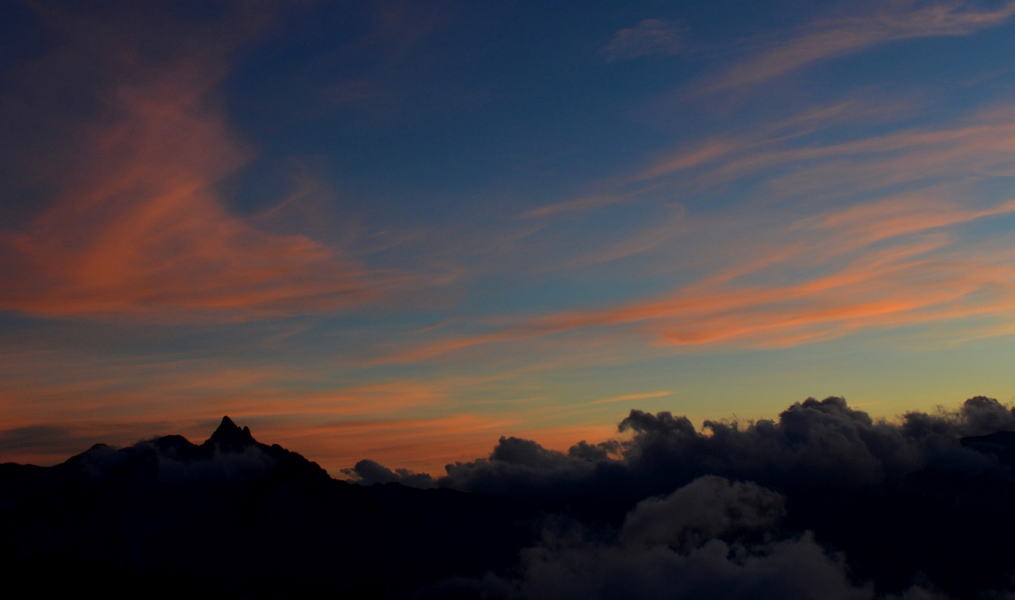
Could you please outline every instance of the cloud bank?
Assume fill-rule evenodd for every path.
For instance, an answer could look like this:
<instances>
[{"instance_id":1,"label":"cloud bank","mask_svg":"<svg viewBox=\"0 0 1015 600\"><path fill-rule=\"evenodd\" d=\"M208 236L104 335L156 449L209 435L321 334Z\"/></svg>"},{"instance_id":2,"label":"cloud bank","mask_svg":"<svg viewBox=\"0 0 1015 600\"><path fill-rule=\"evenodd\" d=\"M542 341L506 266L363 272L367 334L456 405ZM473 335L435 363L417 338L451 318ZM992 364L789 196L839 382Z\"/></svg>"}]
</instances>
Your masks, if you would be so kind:
<instances>
[{"instance_id":1,"label":"cloud bank","mask_svg":"<svg viewBox=\"0 0 1015 600\"><path fill-rule=\"evenodd\" d=\"M593 445L578 442L566 452L550 451L527 439L504 437L487 458L447 465L447 474L436 480L363 462L353 471L364 483L385 482L460 490L535 505L557 517L544 527L543 540L522 552L517 575L447 581L432 590L436 595L460 591L506 598L803 597L807 598L968 597L989 590L1011 590L1015 554L1006 542L1015 534L1015 522L1007 506L1015 497L1009 437L1002 433L1015 431L1015 410L992 399L978 395L954 411L906 413L898 423L874 420L838 397L794 403L775 419L745 423L706 421L699 431L686 417L633 410L618 426L632 437Z\"/></svg>"},{"instance_id":2,"label":"cloud bank","mask_svg":"<svg viewBox=\"0 0 1015 600\"><path fill-rule=\"evenodd\" d=\"M83 571L97 582L171 581L223 590L222 597L272 597L310 594L392 598L758 598L998 598L1015 592L1015 515L1015 409L980 395L953 411L907 413L897 422L876 421L838 397L794 403L773 420L704 423L699 430L685 417L633 410L618 426L628 436L598 444L579 442L563 453L517 437L503 437L486 458L448 465L446 476L435 478L363 459L347 472L355 482L333 480L316 464L280 446L256 442L249 429L225 418L212 436L199 446L176 434L147 440L119 450L100 444L54 467L0 464L0 554L10 558L20 578L56 568ZM18 430L5 437L5 444L59 432Z\"/></svg>"}]
</instances>

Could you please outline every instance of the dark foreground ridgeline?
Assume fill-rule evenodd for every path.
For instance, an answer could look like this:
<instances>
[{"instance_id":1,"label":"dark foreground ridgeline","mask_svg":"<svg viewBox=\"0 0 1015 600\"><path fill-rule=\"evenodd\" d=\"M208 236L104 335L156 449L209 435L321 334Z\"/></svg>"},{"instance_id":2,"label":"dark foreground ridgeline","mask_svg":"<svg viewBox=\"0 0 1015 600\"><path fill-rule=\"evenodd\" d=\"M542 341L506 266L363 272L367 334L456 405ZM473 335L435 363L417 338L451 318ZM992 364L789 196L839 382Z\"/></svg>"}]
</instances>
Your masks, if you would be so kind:
<instances>
[{"instance_id":1,"label":"dark foreground ridgeline","mask_svg":"<svg viewBox=\"0 0 1015 600\"><path fill-rule=\"evenodd\" d=\"M279 446L260 443L226 416L209 439L198 446L175 434L118 449L99 444L55 467L0 464L0 562L4 586L40 598L99 593L99 597L198 598L909 598L996 598L1015 588L1015 410L979 396L950 414L909 413L900 424L877 423L837 398L796 403L774 420L741 425L712 423L706 436L681 417L632 411L620 426L632 434L626 442L579 444L562 454L518 438L503 438L488 458L452 465L444 478L392 471L367 460L357 467L359 483L334 480L317 464Z\"/></svg>"},{"instance_id":2,"label":"dark foreground ridgeline","mask_svg":"<svg viewBox=\"0 0 1015 600\"><path fill-rule=\"evenodd\" d=\"M226 417L211 437L198 446L175 434L117 450L99 444L55 467L0 464L0 539L5 587L19 582L36 599L96 591L103 597L156 597L261 598L322 597L339 598L384 597L453 575L481 575L491 567L511 565L519 548L534 540L531 515L506 501L449 490L416 490L396 484L360 486L333 479L315 463L279 446L262 444Z\"/></svg>"}]
</instances>

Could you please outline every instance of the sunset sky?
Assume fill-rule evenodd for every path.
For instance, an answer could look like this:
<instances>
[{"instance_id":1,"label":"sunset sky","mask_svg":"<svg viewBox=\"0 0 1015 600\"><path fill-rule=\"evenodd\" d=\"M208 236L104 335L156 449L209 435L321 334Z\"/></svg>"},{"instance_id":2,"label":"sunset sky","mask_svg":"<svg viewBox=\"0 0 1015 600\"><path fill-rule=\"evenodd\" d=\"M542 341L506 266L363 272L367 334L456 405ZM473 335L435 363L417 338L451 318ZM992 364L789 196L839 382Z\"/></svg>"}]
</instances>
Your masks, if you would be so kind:
<instances>
[{"instance_id":1,"label":"sunset sky","mask_svg":"<svg viewBox=\"0 0 1015 600\"><path fill-rule=\"evenodd\" d=\"M772 417L794 400L835 395L879 418L949 406L979 393L1012 403L1015 393L1015 1L928 1L712 2L4 2L0 14L0 460L52 464L97 442L126 445L144 437L178 432L200 442L226 413L261 439L301 452L337 475L361 458L438 474L446 463L485 455L501 435L520 435L553 448L607 439L631 408L685 414L693 420Z\"/></svg>"}]
</instances>

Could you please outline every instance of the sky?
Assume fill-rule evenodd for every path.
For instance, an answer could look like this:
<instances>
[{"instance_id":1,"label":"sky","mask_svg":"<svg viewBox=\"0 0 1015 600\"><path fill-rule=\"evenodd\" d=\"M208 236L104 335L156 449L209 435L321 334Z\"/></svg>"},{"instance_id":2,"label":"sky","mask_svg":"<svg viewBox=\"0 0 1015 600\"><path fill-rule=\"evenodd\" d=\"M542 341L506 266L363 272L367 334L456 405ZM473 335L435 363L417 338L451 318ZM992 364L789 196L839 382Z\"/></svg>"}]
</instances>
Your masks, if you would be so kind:
<instances>
[{"instance_id":1,"label":"sky","mask_svg":"<svg viewBox=\"0 0 1015 600\"><path fill-rule=\"evenodd\" d=\"M54 464L98 441L119 445L172 432L203 440L225 414L337 473L362 458L429 473L487 453L501 436L520 435L554 449L607 439L632 408L686 415L693 420L770 418L792 401L834 395L879 418L955 405L974 395L1015 401L1015 1L715 2L5 2L0 12L0 460Z\"/></svg>"}]
</instances>

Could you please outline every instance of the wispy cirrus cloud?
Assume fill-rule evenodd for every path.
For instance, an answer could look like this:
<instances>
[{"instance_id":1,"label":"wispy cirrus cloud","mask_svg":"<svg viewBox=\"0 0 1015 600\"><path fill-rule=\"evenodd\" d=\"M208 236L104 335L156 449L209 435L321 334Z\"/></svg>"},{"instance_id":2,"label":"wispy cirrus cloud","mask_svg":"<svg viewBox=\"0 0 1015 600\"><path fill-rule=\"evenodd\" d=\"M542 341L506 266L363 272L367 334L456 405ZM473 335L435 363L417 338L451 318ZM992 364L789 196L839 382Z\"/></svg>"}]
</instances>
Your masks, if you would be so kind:
<instances>
[{"instance_id":1,"label":"wispy cirrus cloud","mask_svg":"<svg viewBox=\"0 0 1015 600\"><path fill-rule=\"evenodd\" d=\"M660 19L647 18L642 20L637 25L618 30L607 44L602 48L601 53L608 62L615 62L655 55L661 55L666 56L678 54L685 49L683 26L676 22Z\"/></svg>"},{"instance_id":2,"label":"wispy cirrus cloud","mask_svg":"<svg viewBox=\"0 0 1015 600\"><path fill-rule=\"evenodd\" d=\"M705 194L745 181L742 201L716 212L682 209L670 221L656 218L622 240L598 238L559 264L568 269L637 254L668 276L671 262L699 261L703 274L678 286L673 292L598 310L565 310L547 315L460 324L467 333L441 335L379 355L367 364L451 361L466 354L474 358L481 347L501 347L515 353L545 349L550 338L561 341L583 331L582 342L623 331L655 347L787 347L846 336L863 330L962 322L979 332L987 319L1001 332L1015 316L1015 298L1004 280L1011 267L1011 253L965 251L978 244L953 233L969 225L1015 215L1015 200L982 195L978 187L1015 173L1015 118L1005 105L982 108L949 122L841 138L813 134L825 127L880 120L899 113L899 104L880 105L846 100L759 126L758 131L707 137L675 152L659 155L627 177L615 178L617 192L537 207L523 216L535 218L572 214L639 199L640 191Z\"/></svg>"},{"instance_id":3,"label":"wispy cirrus cloud","mask_svg":"<svg viewBox=\"0 0 1015 600\"><path fill-rule=\"evenodd\" d=\"M737 272L738 276L778 265L790 269L805 257L814 268L818 257L830 261L882 240L1010 213L1010 201L982 199L976 185L993 185L1014 172L1015 118L1005 103L984 107L950 121L855 136L853 125L894 119L907 103L892 102L876 103L847 99L759 125L755 131L718 134L687 142L675 151L661 153L608 184L616 193L597 196L595 204L571 201L545 205L528 212L548 219L562 215L594 217L593 211L625 203L638 203L650 218L621 236L600 236L549 268L566 269L637 255L641 265L659 273L672 272L673 257L681 256L677 264L712 270L702 281L716 281ZM716 212L687 204L671 219L658 218L660 203L673 198L708 198L724 194L734 185L740 192L736 208ZM766 203L786 211L785 220L750 229L736 214L749 212ZM505 333L487 331L478 337L502 338ZM737 251L742 259L732 263L725 258ZM717 248L718 239L731 240ZM836 224L821 224L834 217Z\"/></svg>"},{"instance_id":4,"label":"wispy cirrus cloud","mask_svg":"<svg viewBox=\"0 0 1015 600\"><path fill-rule=\"evenodd\" d=\"M801 69L818 62L862 51L880 44L913 38L967 35L1003 23L1015 14L1015 2L1007 2L995 7L986 8L978 3L958 0L925 4L907 3L885 3L874 13L815 21L796 32L787 39L773 43L714 77L703 82L693 90L694 94L716 93L755 84Z\"/></svg>"},{"instance_id":5,"label":"wispy cirrus cloud","mask_svg":"<svg viewBox=\"0 0 1015 600\"><path fill-rule=\"evenodd\" d=\"M213 32L190 32L194 39L175 45L173 23L153 29L150 40L111 36L102 44L92 44L83 32L91 31L100 38L109 24L57 10L58 32L67 43L40 59L24 83L28 88L53 85L37 72L58 73L87 55L108 78L79 82L80 94L102 106L66 123L49 143L60 144L61 174L48 189L43 210L0 231L0 266L14 285L5 285L0 293L0 310L50 317L128 315L157 320L228 319L322 311L351 306L377 296L385 283L345 252L300 234L279 234L229 211L219 191L219 184L246 164L254 152L229 127L215 91L233 51L247 39L242 35L218 36ZM45 105L35 110L25 104L18 110L27 121L47 119ZM22 160L49 163L50 157L40 155ZM149 46L167 46L166 53L151 53Z\"/></svg>"},{"instance_id":6,"label":"wispy cirrus cloud","mask_svg":"<svg viewBox=\"0 0 1015 600\"><path fill-rule=\"evenodd\" d=\"M672 391L661 391L647 392L626 394L611 396L594 400L589 403L594 405L603 404L609 404L663 398L673 396Z\"/></svg>"},{"instance_id":7,"label":"wispy cirrus cloud","mask_svg":"<svg viewBox=\"0 0 1015 600\"><path fill-rule=\"evenodd\" d=\"M534 219L550 217L572 213L578 213L618 203L631 196L631 194L604 194L589 195L535 207L522 213L519 217L525 219Z\"/></svg>"},{"instance_id":8,"label":"wispy cirrus cloud","mask_svg":"<svg viewBox=\"0 0 1015 600\"><path fill-rule=\"evenodd\" d=\"M534 220L579 215L615 205L636 201L652 193L665 190L670 183L667 179L676 176L684 177L698 189L716 185L747 173L757 172L768 166L791 163L798 157L789 154L815 133L846 124L882 123L914 111L913 103L896 99L876 101L846 98L735 131L717 133L686 140L670 150L655 153L628 172L599 182L600 191L530 208L520 214L518 218ZM979 123L1007 123L1007 116L998 114Z\"/></svg>"},{"instance_id":9,"label":"wispy cirrus cloud","mask_svg":"<svg viewBox=\"0 0 1015 600\"><path fill-rule=\"evenodd\" d=\"M299 449L318 451L328 467L336 469L347 465L356 451L368 447L376 457L437 471L443 463L436 457L467 456L476 444L494 442L507 425L523 427L518 418L507 421L503 417L460 414L460 406L450 415L456 382L442 379L378 379L354 385L329 382L312 369L271 363L255 365L241 360L174 358L166 355L135 359L102 359L65 352L50 352L42 356L9 356L0 370L0 411L6 416L0 436L0 463L11 460L45 464L61 461L97 442L119 445L132 443L141 437L180 433L199 441L213 430L215 420L225 414L243 419ZM441 437L465 437L440 445Z\"/></svg>"},{"instance_id":10,"label":"wispy cirrus cloud","mask_svg":"<svg viewBox=\"0 0 1015 600\"><path fill-rule=\"evenodd\" d=\"M808 181L817 186L827 185L829 176L845 178L849 184L845 189L856 192L858 179L867 180L867 186L935 179L965 174L982 176L1004 174L1015 167L1010 155L1015 143L1015 113L1006 107L983 109L961 119L932 126L910 128L843 141L816 143L784 135L769 135L708 138L654 158L631 178L635 181L650 180L678 176L704 187L730 182L747 175L766 174L773 179L782 174L780 169L793 168L796 185L785 188L799 191L801 184ZM857 177L860 170L865 170L865 177Z\"/></svg>"},{"instance_id":11,"label":"wispy cirrus cloud","mask_svg":"<svg viewBox=\"0 0 1015 600\"><path fill-rule=\"evenodd\" d=\"M911 194L852 204L785 223L768 238L745 242L742 252L744 258L668 294L598 310L563 311L516 322L514 326L458 337L447 337L378 358L375 363L425 361L484 345L525 342L579 330L602 331L633 327L647 342L664 346L704 346L729 343L743 347L785 347L845 336L858 330L978 318L1015 319L1015 289L1007 283L1015 272L1015 257L1010 253L978 253L969 246L960 249L946 230L979 220L1015 214L1015 202L1009 200L972 208L932 194Z\"/></svg>"}]
</instances>

